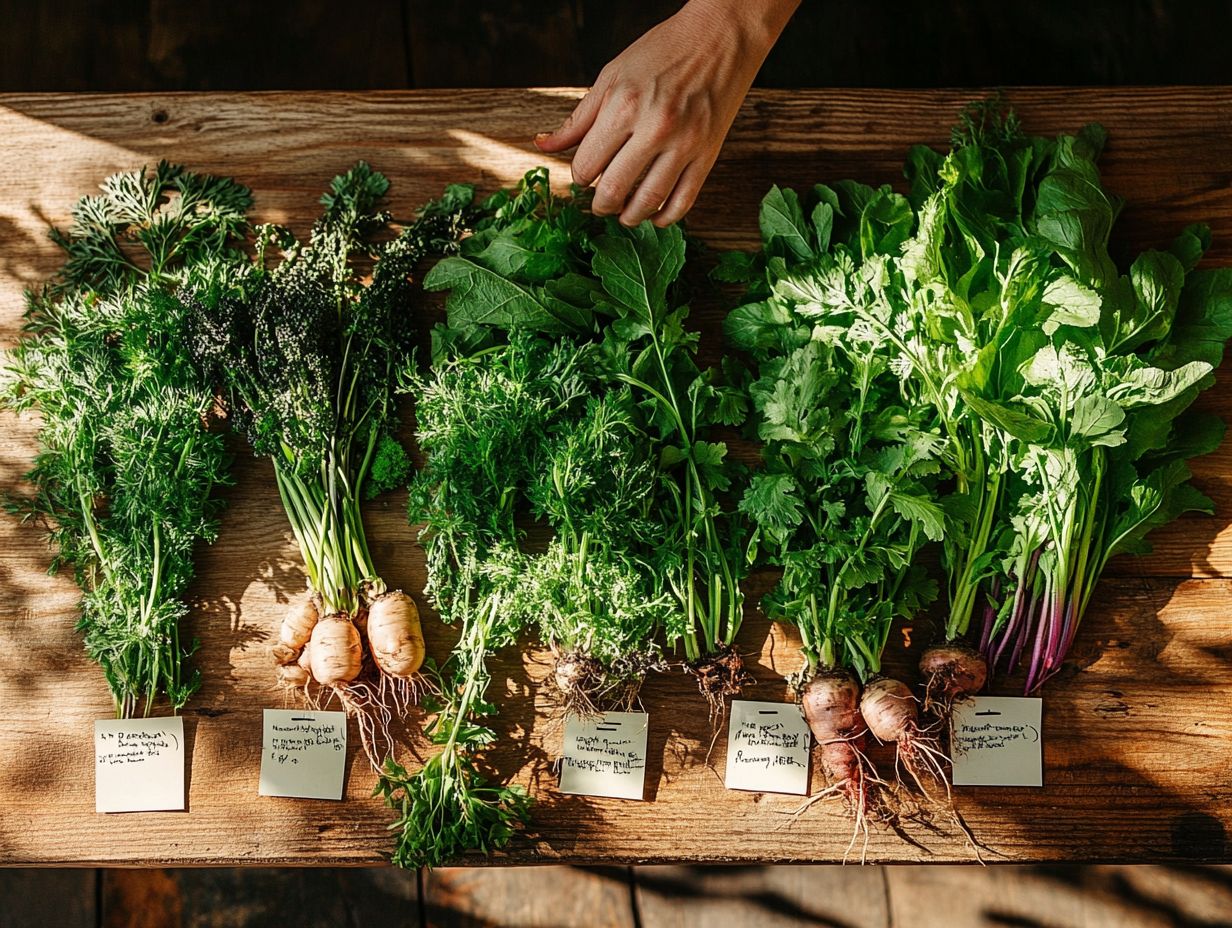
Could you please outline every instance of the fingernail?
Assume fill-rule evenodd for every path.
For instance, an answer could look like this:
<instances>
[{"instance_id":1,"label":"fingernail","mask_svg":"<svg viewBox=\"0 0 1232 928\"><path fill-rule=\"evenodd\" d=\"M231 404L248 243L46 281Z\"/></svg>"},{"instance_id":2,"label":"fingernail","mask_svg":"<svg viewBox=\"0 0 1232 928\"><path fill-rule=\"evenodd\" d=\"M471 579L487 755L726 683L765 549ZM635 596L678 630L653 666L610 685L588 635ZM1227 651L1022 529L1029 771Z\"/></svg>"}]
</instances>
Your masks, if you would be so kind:
<instances>
[{"instance_id":1,"label":"fingernail","mask_svg":"<svg viewBox=\"0 0 1232 928\"><path fill-rule=\"evenodd\" d=\"M551 136L551 132L539 132L534 135L534 142L539 143L547 139Z\"/></svg>"}]
</instances>

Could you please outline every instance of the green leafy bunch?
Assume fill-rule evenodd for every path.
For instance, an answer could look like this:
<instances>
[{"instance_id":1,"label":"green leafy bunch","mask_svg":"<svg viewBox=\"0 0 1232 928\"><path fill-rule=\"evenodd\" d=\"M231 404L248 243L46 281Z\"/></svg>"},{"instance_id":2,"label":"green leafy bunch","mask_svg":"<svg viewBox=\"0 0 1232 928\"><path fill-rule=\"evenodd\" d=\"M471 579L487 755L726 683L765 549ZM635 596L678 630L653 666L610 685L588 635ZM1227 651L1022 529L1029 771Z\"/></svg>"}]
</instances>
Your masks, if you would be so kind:
<instances>
[{"instance_id":1,"label":"green leafy bunch","mask_svg":"<svg viewBox=\"0 0 1232 928\"><path fill-rule=\"evenodd\" d=\"M35 410L41 419L35 468L27 475L33 494L10 501L10 510L47 528L54 554L51 572L70 567L83 593L79 625L88 655L102 667L120 717L149 712L161 697L178 711L198 688L201 676L185 666L196 644L182 641L180 624L189 612L183 597L193 574L192 555L197 542L215 539L221 502L212 495L215 486L229 482L222 436L207 427L215 395L197 376L186 349L188 332L185 315L169 290L208 264L221 279L237 272L243 257L232 246L246 227L249 191L227 179L195 174L164 162L153 169L114 175L101 184L101 194L83 198L74 209L70 229L52 234L68 255L58 274L41 290L30 294L22 340L9 354L1 402L18 411Z\"/></svg>"},{"instance_id":2,"label":"green leafy bunch","mask_svg":"<svg viewBox=\"0 0 1232 928\"><path fill-rule=\"evenodd\" d=\"M540 471L526 491L534 515L548 523L555 534L547 550L531 560L522 595L537 619L540 638L565 660L581 659L597 669L604 679L596 681L597 693L580 695L585 710L606 702L626 709L648 667L659 662L658 631L665 630L669 638L683 634L681 609L654 566L655 553L664 543L664 526L657 513L656 466L651 447L638 427L632 389L626 386L592 397L571 416L558 421L545 443Z\"/></svg>"},{"instance_id":3,"label":"green leafy bunch","mask_svg":"<svg viewBox=\"0 0 1232 928\"><path fill-rule=\"evenodd\" d=\"M484 721L497 710L486 698L488 654L512 643L537 611L526 595L527 554L522 553L518 514L527 489L541 471L543 450L554 423L586 399L585 365L578 353L529 333L517 333L507 342L439 364L406 385L416 397L417 437L426 460L410 486L410 519L422 526L420 536L427 555L428 581L424 591L443 619L459 627L459 643L442 671L443 685L428 734L442 749L414 774L388 763L378 790L397 812L395 862L402 866L437 866L471 849L490 850L504 844L529 811L529 797L520 787L491 784L481 772L481 753L496 737Z\"/></svg>"},{"instance_id":4,"label":"green leafy bunch","mask_svg":"<svg viewBox=\"0 0 1232 928\"><path fill-rule=\"evenodd\" d=\"M389 240L377 241L390 228L391 216L379 206L390 185L383 175L361 162L333 182L321 201L324 209L307 242L298 242L286 229L265 225L258 230L256 256L242 277L201 273L181 293L192 323L191 349L205 376L222 385L232 414L257 454L271 457L282 500L305 561L311 588L320 595L327 612L356 613L365 596L376 596L385 589L367 548L359 501L406 483L410 472L410 458L397 440L394 401L399 374L414 349L413 271L426 254L450 250L464 226L471 199L470 188L452 187Z\"/></svg>"},{"instance_id":5,"label":"green leafy bunch","mask_svg":"<svg viewBox=\"0 0 1232 928\"><path fill-rule=\"evenodd\" d=\"M1145 251L1122 273L1107 249L1121 202L1102 188L1097 163L1106 135L1097 125L1057 139L1030 137L992 101L967 110L948 155L918 146L908 158L909 197L849 183L815 189L806 203L785 191L772 191L763 210L763 255L727 260L728 277L766 274L753 290L758 299L732 315L730 331L765 329L757 337L768 345L807 324L834 330L845 347L876 338L884 365L899 378L899 402L942 438L938 459L954 482L942 502L947 518L943 557L948 573L948 640L966 635L976 612L981 614L980 643L990 659L1014 666L1027 656L1029 691L1055 672L1071 644L1102 568L1118 552L1145 552L1145 533L1189 509L1210 510L1210 502L1190 486L1187 458L1212 450L1222 437L1222 423L1188 408L1210 383L1232 329L1232 274L1194 269L1210 240L1205 227L1187 227L1168 251Z\"/></svg>"},{"instance_id":6,"label":"green leafy bunch","mask_svg":"<svg viewBox=\"0 0 1232 928\"><path fill-rule=\"evenodd\" d=\"M662 586L673 591L685 621L668 626L670 636L681 632L689 659L698 659L731 647L742 617L740 519L724 499L734 478L725 443L711 438L713 429L739 425L747 411L745 397L714 369L701 369L696 362L697 333L686 328L688 308L674 301L685 257L685 240L679 228L657 229L647 222L632 230L590 215L578 195L561 201L550 193L544 168L529 173L518 189L489 202L496 210L457 256L443 260L424 278L427 289L448 289L448 325L441 330L438 345L477 345L489 343L498 331L527 330L580 345L598 345L601 376L608 388L629 387L636 428L648 439L656 464L655 505L661 527L649 537L657 542L648 562Z\"/></svg>"},{"instance_id":7,"label":"green leafy bunch","mask_svg":"<svg viewBox=\"0 0 1232 928\"><path fill-rule=\"evenodd\" d=\"M756 378L749 384L764 467L752 477L739 506L754 526L748 552L749 563L763 562L782 568L781 580L762 602L770 617L797 625L810 671L848 667L864 678L879 671L881 656L894 620L913 615L936 596L936 586L915 559L925 540L940 541L945 531L945 514L936 501L942 441L925 409L904 404L898 375L890 367L884 333L870 326L857 326L853 315L815 312L814 279L821 278L831 300L844 302L866 291L872 280L854 274L853 241L833 242L836 217L859 201L874 205L870 215L898 215L899 203L886 191L857 190L849 185L841 192L818 187L809 221L795 192L773 188L762 203L763 251L752 261L744 261L744 274L761 269L750 290L759 298L732 311L724 324L729 341L757 361ZM717 272L730 279L742 270L726 259ZM860 232L866 241L883 241L872 223ZM873 275L880 272L875 262L866 266Z\"/></svg>"}]
</instances>

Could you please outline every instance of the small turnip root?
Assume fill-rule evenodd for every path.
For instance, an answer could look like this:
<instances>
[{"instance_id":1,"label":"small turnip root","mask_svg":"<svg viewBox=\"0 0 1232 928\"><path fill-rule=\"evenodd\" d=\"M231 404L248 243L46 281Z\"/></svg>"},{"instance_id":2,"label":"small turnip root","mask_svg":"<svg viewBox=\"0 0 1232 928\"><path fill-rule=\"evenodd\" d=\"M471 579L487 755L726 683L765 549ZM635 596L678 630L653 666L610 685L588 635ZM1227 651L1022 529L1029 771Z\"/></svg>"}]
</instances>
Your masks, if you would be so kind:
<instances>
[{"instance_id":1,"label":"small turnip root","mask_svg":"<svg viewBox=\"0 0 1232 928\"><path fill-rule=\"evenodd\" d=\"M866 684L860 702L860 712L868 729L880 742L896 744L897 763L905 768L926 797L929 793L924 781L936 781L945 785L948 793L948 782L941 762L945 760L934 737L920 730L917 702L908 685L898 680L886 677L875 677Z\"/></svg>"},{"instance_id":2,"label":"small turnip root","mask_svg":"<svg viewBox=\"0 0 1232 928\"><path fill-rule=\"evenodd\" d=\"M865 727L859 713L860 687L855 678L845 671L822 671L813 676L801 694L801 707L806 720L821 748L823 769L831 783L843 787L839 790L851 800L854 791L860 788L859 780L863 772L859 757L864 738Z\"/></svg>"},{"instance_id":3,"label":"small turnip root","mask_svg":"<svg viewBox=\"0 0 1232 928\"><path fill-rule=\"evenodd\" d=\"M280 629L280 642L298 652L310 639L314 628L319 620L319 613L313 600L309 598L290 608L284 617Z\"/></svg>"},{"instance_id":4,"label":"small turnip root","mask_svg":"<svg viewBox=\"0 0 1232 928\"><path fill-rule=\"evenodd\" d=\"M306 686L311 679L309 670L297 663L291 663L278 666L277 673L280 684L288 687L299 688Z\"/></svg>"},{"instance_id":5,"label":"small turnip root","mask_svg":"<svg viewBox=\"0 0 1232 928\"><path fill-rule=\"evenodd\" d=\"M367 636L373 659L382 672L396 678L408 679L414 676L422 665L426 651L417 607L411 597L400 591L391 591L380 596L370 606L367 616Z\"/></svg>"},{"instance_id":6,"label":"small turnip root","mask_svg":"<svg viewBox=\"0 0 1232 928\"><path fill-rule=\"evenodd\" d=\"M304 669L307 673L311 674L311 668L310 645L306 644L298 656L297 665Z\"/></svg>"},{"instance_id":7,"label":"small turnip root","mask_svg":"<svg viewBox=\"0 0 1232 928\"><path fill-rule=\"evenodd\" d=\"M919 668L925 679L924 710L943 720L948 719L954 702L978 693L986 685L988 674L988 665L983 655L959 642L952 642L926 649L920 660Z\"/></svg>"},{"instance_id":8,"label":"small turnip root","mask_svg":"<svg viewBox=\"0 0 1232 928\"><path fill-rule=\"evenodd\" d=\"M337 686L348 683L358 676L362 667L362 644L359 632L347 616L339 614L322 618L313 629L308 646L310 670L313 678L317 683L327 686Z\"/></svg>"}]
</instances>

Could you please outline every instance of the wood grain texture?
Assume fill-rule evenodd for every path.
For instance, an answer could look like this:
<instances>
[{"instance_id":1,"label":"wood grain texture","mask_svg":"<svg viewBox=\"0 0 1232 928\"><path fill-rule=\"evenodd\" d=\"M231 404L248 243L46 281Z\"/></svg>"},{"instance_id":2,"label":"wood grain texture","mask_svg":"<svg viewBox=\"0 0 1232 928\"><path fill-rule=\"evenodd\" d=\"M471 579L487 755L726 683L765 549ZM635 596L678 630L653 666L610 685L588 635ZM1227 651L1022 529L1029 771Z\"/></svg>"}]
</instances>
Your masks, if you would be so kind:
<instances>
[{"instance_id":1,"label":"wood grain texture","mask_svg":"<svg viewBox=\"0 0 1232 928\"><path fill-rule=\"evenodd\" d=\"M385 869L344 869L254 868L114 869L99 871L101 907L97 928L281 928L288 925L300 928L421 928L417 873Z\"/></svg>"},{"instance_id":2,"label":"wood grain texture","mask_svg":"<svg viewBox=\"0 0 1232 928\"><path fill-rule=\"evenodd\" d=\"M633 870L640 923L643 928L708 928L713 925L758 926L762 928L794 928L805 925L838 926L845 928L891 928L893 924L912 925L911 921L892 922L883 868L858 868L835 866L719 867L677 866L638 867Z\"/></svg>"},{"instance_id":3,"label":"wood grain texture","mask_svg":"<svg viewBox=\"0 0 1232 928\"><path fill-rule=\"evenodd\" d=\"M263 650L285 603L304 583L266 463L237 448L239 460L219 545L202 552L191 621L206 685L185 716L190 749L189 812L112 816L93 814L90 721L109 713L105 687L74 634L76 590L68 580L43 576L49 557L36 536L3 518L0 527L0 862L207 864L246 863L378 863L389 847L385 811L368 797L374 779L352 749L344 804L257 798L260 708L279 704ZM1228 860L1232 815L1232 709L1228 603L1232 601L1231 448L1199 463L1199 485L1218 500L1220 517L1186 519L1160 535L1155 556L1112 566L1063 675L1049 686L1046 715L1045 790L958 790L958 805L991 860ZM404 215L451 181L470 179L483 189L505 184L544 159L528 150L532 132L558 122L578 95L574 90L416 93L0 97L0 346L19 334L22 289L49 275L58 262L45 231L106 174L165 157L238 178L256 191L258 215L306 231L328 178L362 156L391 176L394 213ZM498 774L528 784L538 799L534 825L498 862L838 861L847 852L850 824L836 807L820 804L792 823L798 799L724 791L722 743L704 763L712 733L691 682L679 674L652 679L643 694L653 722L646 804L560 796L550 767L562 735L536 685L546 671L541 654L503 655L493 666L493 693L502 703L501 742L488 759ZM771 182L800 185L847 176L897 184L906 147L915 141L944 144L953 115L972 92L757 92L751 96L691 219L691 230L713 246L752 246L758 199ZM1232 90L1011 90L1009 94L1030 131L1049 134L1099 119L1110 129L1106 185L1131 201L1116 231L1122 252L1165 243L1188 221L1205 220L1215 232L1209 264L1232 264ZM424 570L398 494L370 506L368 521L376 561L391 584L418 590ZM971 861L974 855L949 822L939 819L902 837L877 831L853 853L878 861ZM758 678L755 698L784 698L782 675L798 665L786 632L769 628L752 607L765 577L750 583L749 615L740 641ZM0 415L0 491L15 489L33 454L34 420ZM722 302L714 297L694 307L712 357ZM446 653L453 632L428 618L429 649ZM906 671L924 636L919 629L908 654L897 641L889 663ZM1202 400L1208 408L1232 412L1232 392L1222 384Z\"/></svg>"},{"instance_id":4,"label":"wood grain texture","mask_svg":"<svg viewBox=\"0 0 1232 928\"><path fill-rule=\"evenodd\" d=\"M552 928L581 925L591 928L637 928L640 924L635 917L629 869L623 867L589 868L550 866L535 868L474 869L446 868L424 873L423 908L425 928Z\"/></svg>"},{"instance_id":5,"label":"wood grain texture","mask_svg":"<svg viewBox=\"0 0 1232 928\"><path fill-rule=\"evenodd\" d=\"M91 869L63 869L38 871L26 870L0 870L0 928L32 928L36 926L53 925L61 928L98 928L97 907L98 871Z\"/></svg>"},{"instance_id":6,"label":"wood grain texture","mask_svg":"<svg viewBox=\"0 0 1232 928\"><path fill-rule=\"evenodd\" d=\"M892 925L908 925L914 928L952 928L956 926L1017 926L1027 928L1224 928L1232 923L1232 873L1227 868L1129 867L1096 866L1084 867L993 867L975 874L956 868L884 867Z\"/></svg>"}]
</instances>

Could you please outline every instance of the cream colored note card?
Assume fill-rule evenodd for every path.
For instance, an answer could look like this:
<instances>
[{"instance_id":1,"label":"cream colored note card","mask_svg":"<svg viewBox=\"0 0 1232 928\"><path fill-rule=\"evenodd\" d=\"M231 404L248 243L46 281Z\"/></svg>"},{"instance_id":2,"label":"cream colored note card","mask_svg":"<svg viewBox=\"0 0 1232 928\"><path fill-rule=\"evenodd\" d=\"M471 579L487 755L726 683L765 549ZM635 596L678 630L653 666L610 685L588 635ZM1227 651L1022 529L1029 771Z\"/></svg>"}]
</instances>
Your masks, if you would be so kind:
<instances>
[{"instance_id":1,"label":"cream colored note card","mask_svg":"<svg viewBox=\"0 0 1232 928\"><path fill-rule=\"evenodd\" d=\"M591 719L583 719L572 716L566 717L560 783L562 793L626 799L642 800L644 796L648 731L648 715L642 712L610 712Z\"/></svg>"},{"instance_id":2,"label":"cream colored note card","mask_svg":"<svg viewBox=\"0 0 1232 928\"><path fill-rule=\"evenodd\" d=\"M185 758L183 719L178 717L98 720L94 724L96 813L181 810L185 809Z\"/></svg>"},{"instance_id":3,"label":"cream colored note card","mask_svg":"<svg viewBox=\"0 0 1232 928\"><path fill-rule=\"evenodd\" d=\"M810 761L811 734L798 705L786 703L733 700L730 708L725 786L729 789L804 795L808 792Z\"/></svg>"},{"instance_id":4,"label":"cream colored note card","mask_svg":"<svg viewBox=\"0 0 1232 928\"><path fill-rule=\"evenodd\" d=\"M259 784L259 796L342 800L345 767L347 731L345 713L340 711L265 710L264 715L263 745Z\"/></svg>"},{"instance_id":5,"label":"cream colored note card","mask_svg":"<svg viewBox=\"0 0 1232 928\"><path fill-rule=\"evenodd\" d=\"M1037 698L980 696L956 704L951 717L951 752L953 764L953 784L957 786L1042 786L1042 700Z\"/></svg>"}]
</instances>

